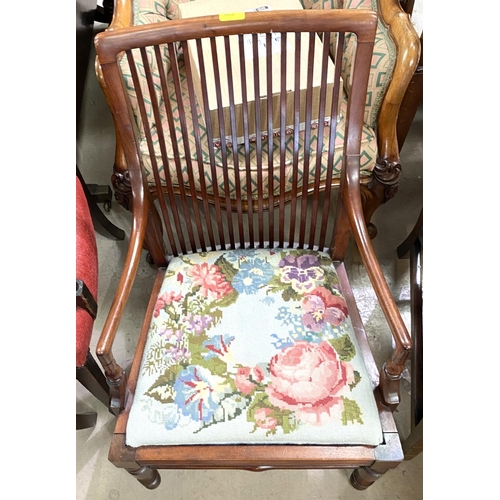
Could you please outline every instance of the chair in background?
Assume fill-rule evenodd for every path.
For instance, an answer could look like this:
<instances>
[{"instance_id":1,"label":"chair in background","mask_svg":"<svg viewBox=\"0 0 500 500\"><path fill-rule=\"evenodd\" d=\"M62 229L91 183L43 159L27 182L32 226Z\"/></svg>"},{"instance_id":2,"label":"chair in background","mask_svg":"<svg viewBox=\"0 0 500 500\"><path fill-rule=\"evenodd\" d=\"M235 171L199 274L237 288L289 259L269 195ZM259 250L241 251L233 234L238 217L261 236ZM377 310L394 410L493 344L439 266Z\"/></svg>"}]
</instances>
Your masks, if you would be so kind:
<instances>
[{"instance_id":1,"label":"chair in background","mask_svg":"<svg viewBox=\"0 0 500 500\"><path fill-rule=\"evenodd\" d=\"M415 72L419 58L420 42L408 15L402 8L398 0L301 0L303 7L308 10L325 9L350 9L357 10L370 9L378 12L379 18L364 113L361 152L361 187L363 210L371 237L375 237L377 229L370 221L376 209L394 196L397 191L401 170L399 151L408 131L404 123L398 125L398 115L401 122L405 119L400 107L408 85ZM117 0L112 21L108 29L115 30L135 25L147 25L162 22L169 22L179 16L178 4L182 4L184 0L177 2L170 0ZM117 135L112 181L117 201L127 209L131 208L131 189L127 162L122 139ZM345 99L349 93L350 78L356 42L353 37L347 37L341 60ZM168 187L164 184L157 188L153 176L152 159L147 152L146 137L141 130L141 150L152 195L157 198L159 190L166 194ZM337 188L340 182L341 152L332 175L332 182ZM109 93L101 74L98 57L96 63L97 75L106 97L110 103ZM337 134L341 137L344 133L344 120L338 123ZM319 139L313 130L309 139L312 146ZM174 102L174 120L177 125L180 118ZM176 155L171 147L167 153L171 159ZM183 169L189 159L182 157ZM190 129L192 118L188 116L187 125ZM127 86L132 75L126 74ZM144 74L139 75L145 87ZM336 49L332 41L331 54ZM290 0L289 5L293 9L294 1ZM191 149L192 161L196 153ZM134 104L133 109L137 115L138 109ZM156 151L157 162L161 155ZM133 86L129 85L130 93Z\"/></svg>"},{"instance_id":2,"label":"chair in background","mask_svg":"<svg viewBox=\"0 0 500 500\"><path fill-rule=\"evenodd\" d=\"M76 179L76 379L107 407L109 407L109 391L107 382L102 371L89 350L94 322L97 312L98 266L97 248L92 219L83 187L77 174ZM77 429L82 429L95 425L96 417L95 411L87 413L77 414L76 425Z\"/></svg>"},{"instance_id":3,"label":"chair in background","mask_svg":"<svg viewBox=\"0 0 500 500\"><path fill-rule=\"evenodd\" d=\"M404 459L393 413L399 402L399 383L412 343L375 256L363 214L360 169L366 95L378 19L375 11L338 9L257 12L236 16L210 16L106 31L96 37L96 52L121 145L133 202L131 234L123 271L96 350L119 414L108 459L152 490L160 485L159 469L240 469L263 471L270 469L352 468L351 485L363 490ZM375 364L343 262L351 234L355 240L394 339L394 352L382 367ZM134 282L145 240L157 271L129 375L113 356L113 344ZM341 68L337 63L329 86L330 42L337 47L332 61L342 61L344 41L355 33L357 39L350 76L350 92L339 105ZM209 110L209 82L213 80L218 107L215 116ZM230 104L241 91L242 110L230 105L223 113L223 88ZM341 155L340 191L334 191L333 174ZM314 76L319 74L318 109L312 107ZM259 66L258 45L265 45L266 63ZM341 137L335 132L341 120L346 131ZM303 96L299 88L302 75L307 79ZM288 127L288 105L294 122ZM311 148L310 136L314 133L318 139ZM278 93L270 92L277 81Z\"/></svg>"},{"instance_id":4,"label":"chair in background","mask_svg":"<svg viewBox=\"0 0 500 500\"><path fill-rule=\"evenodd\" d=\"M423 209L414 227L406 239L397 249L398 258L410 257L410 289L411 333L413 345L411 360L411 430L409 435L403 442L403 449L405 456L405 460L413 458L423 450L423 298L422 294L423 272Z\"/></svg>"}]
</instances>

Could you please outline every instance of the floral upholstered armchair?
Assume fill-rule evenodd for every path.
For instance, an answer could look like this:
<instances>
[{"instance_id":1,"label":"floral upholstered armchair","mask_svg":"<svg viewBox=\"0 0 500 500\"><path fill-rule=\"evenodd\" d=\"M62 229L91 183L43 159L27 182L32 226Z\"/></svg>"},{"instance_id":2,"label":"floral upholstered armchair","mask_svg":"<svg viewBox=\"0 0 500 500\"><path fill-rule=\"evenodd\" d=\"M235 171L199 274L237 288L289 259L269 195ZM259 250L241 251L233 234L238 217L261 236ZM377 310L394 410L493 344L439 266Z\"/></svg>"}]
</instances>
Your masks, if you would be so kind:
<instances>
[{"instance_id":1,"label":"floral upholstered armchair","mask_svg":"<svg viewBox=\"0 0 500 500\"><path fill-rule=\"evenodd\" d=\"M378 12L379 18L366 101L364 123L362 134L361 161L360 176L364 214L371 238L376 235L377 230L370 221L376 209L396 194L401 170L397 133L398 115L403 97L417 66L420 53L420 40L408 16L401 7L399 0L299 0L305 9L370 9ZM186 0L116 0L113 20L107 30L116 30L124 27L170 21L178 16L178 4ZM117 135L114 168L112 179L117 201L128 210L131 206L131 193L127 167L120 138ZM346 38L342 67L344 102L340 107L341 114L345 112L345 94L349 92L350 76L356 44L355 37ZM339 185L342 162L342 143L345 121L341 118L337 126L336 161L333 184ZM146 141L141 145L142 159L153 197L157 197L151 171L151 159ZM183 144L167 144L169 158L180 157L184 160L186 156ZM136 100L127 81L131 81L131 75L125 73L124 78L133 107ZM106 96L108 91L100 74L99 60L96 60L96 69L99 80ZM318 139L317 133L312 130L310 140L311 151L315 150ZM165 51L163 61L168 72L170 65L169 56ZM141 86L146 95L149 91L144 77ZM163 127L168 127L166 116L162 113ZM153 67L156 63L150 53L148 57ZM189 114L185 118L188 124L193 122ZM195 151L193 137L189 151ZM154 76L158 76L158 68L152 68ZM174 118L176 127L179 122L178 114ZM286 139L293 142L293 133ZM291 158L286 158L287 165L291 165ZM208 151L203 151L204 157L208 158ZM332 41L331 54L335 53ZM325 138L329 132L325 126ZM150 109L150 119L154 112ZM316 159L311 155L311 163ZM245 155L240 149L239 154Z\"/></svg>"}]
</instances>

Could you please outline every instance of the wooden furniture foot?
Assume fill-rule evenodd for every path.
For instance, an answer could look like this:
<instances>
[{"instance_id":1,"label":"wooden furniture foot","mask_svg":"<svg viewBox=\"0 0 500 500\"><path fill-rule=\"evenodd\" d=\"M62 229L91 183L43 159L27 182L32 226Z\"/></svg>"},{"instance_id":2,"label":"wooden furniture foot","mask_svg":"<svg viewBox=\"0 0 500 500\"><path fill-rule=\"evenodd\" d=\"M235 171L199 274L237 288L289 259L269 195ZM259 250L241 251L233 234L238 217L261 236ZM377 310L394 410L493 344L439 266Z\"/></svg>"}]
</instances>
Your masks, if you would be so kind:
<instances>
[{"instance_id":1,"label":"wooden furniture foot","mask_svg":"<svg viewBox=\"0 0 500 500\"><path fill-rule=\"evenodd\" d=\"M126 469L131 475L135 476L137 480L147 488L150 489L156 489L160 484L161 478L157 470L151 468L147 466L142 466L136 469Z\"/></svg>"},{"instance_id":2,"label":"wooden furniture foot","mask_svg":"<svg viewBox=\"0 0 500 500\"><path fill-rule=\"evenodd\" d=\"M350 482L353 487L358 490L365 490L370 486L379 478L383 475L383 473L379 473L370 468L366 467L362 467L362 468L354 470L350 477Z\"/></svg>"},{"instance_id":3,"label":"wooden furniture foot","mask_svg":"<svg viewBox=\"0 0 500 500\"><path fill-rule=\"evenodd\" d=\"M370 467L364 466L353 471L350 477L350 482L353 487L358 490L365 490L386 473L388 470L396 468L402 461L404 457L401 450L399 437L397 433L384 433L385 444L378 447L376 453L377 459Z\"/></svg>"}]
</instances>

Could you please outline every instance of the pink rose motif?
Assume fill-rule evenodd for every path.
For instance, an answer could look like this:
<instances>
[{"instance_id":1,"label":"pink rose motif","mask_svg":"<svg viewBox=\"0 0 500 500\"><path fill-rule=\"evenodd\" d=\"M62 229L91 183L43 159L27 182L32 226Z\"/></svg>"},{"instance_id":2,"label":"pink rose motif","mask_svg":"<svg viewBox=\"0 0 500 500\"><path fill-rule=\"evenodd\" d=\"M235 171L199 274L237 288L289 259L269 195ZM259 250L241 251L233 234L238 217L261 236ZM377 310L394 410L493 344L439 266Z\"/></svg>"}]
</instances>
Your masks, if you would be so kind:
<instances>
[{"instance_id":1,"label":"pink rose motif","mask_svg":"<svg viewBox=\"0 0 500 500\"><path fill-rule=\"evenodd\" d=\"M348 310L345 301L342 297L333 294L327 289L323 287L317 287L305 296L302 301L302 307L305 313L302 319L302 323L309 329L315 332L321 331L326 322L336 326L341 324L348 317Z\"/></svg>"},{"instance_id":2,"label":"pink rose motif","mask_svg":"<svg viewBox=\"0 0 500 500\"><path fill-rule=\"evenodd\" d=\"M260 408L255 411L254 417L255 415L255 422L258 427L263 429L270 430L274 429L277 424L277 420L273 417L268 416L272 413L272 410L268 408Z\"/></svg>"},{"instance_id":3,"label":"pink rose motif","mask_svg":"<svg viewBox=\"0 0 500 500\"><path fill-rule=\"evenodd\" d=\"M192 278L193 284L201 287L201 292L204 297L209 297L215 299L219 299L230 293L233 289L230 283L226 281L225 277L221 272L219 266L205 263L195 265L186 272Z\"/></svg>"},{"instance_id":4,"label":"pink rose motif","mask_svg":"<svg viewBox=\"0 0 500 500\"><path fill-rule=\"evenodd\" d=\"M351 364L340 360L334 348L326 341L316 344L298 340L294 345L285 348L270 360L270 372L271 382L266 389L270 403L281 409L294 411L298 420L315 425L320 425L333 418L337 417L343 408L342 395L349 390L348 385L354 382L354 372Z\"/></svg>"},{"instance_id":5,"label":"pink rose motif","mask_svg":"<svg viewBox=\"0 0 500 500\"><path fill-rule=\"evenodd\" d=\"M170 291L171 292L166 292L161 295L157 300L154 310L154 317L157 318L163 308L169 305L174 301L179 302L182 298L182 293L177 293Z\"/></svg>"},{"instance_id":6,"label":"pink rose motif","mask_svg":"<svg viewBox=\"0 0 500 500\"><path fill-rule=\"evenodd\" d=\"M257 383L261 383L264 378L264 371L259 367L257 366L253 368L245 367L239 367L236 374L235 379L235 384L238 390L242 393L246 395L250 394L254 389Z\"/></svg>"}]
</instances>

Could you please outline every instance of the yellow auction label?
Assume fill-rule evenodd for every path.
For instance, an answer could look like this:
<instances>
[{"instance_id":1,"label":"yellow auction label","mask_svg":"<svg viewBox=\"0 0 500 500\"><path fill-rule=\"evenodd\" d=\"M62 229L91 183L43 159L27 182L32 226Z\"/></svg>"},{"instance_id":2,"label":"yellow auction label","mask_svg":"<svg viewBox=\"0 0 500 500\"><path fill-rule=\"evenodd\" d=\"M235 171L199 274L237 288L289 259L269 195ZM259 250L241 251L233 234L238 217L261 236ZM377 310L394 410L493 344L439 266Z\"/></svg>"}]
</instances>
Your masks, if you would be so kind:
<instances>
[{"instance_id":1,"label":"yellow auction label","mask_svg":"<svg viewBox=\"0 0 500 500\"><path fill-rule=\"evenodd\" d=\"M222 21L232 21L241 20L245 19L245 13L243 12L235 12L233 13L219 14L219 20Z\"/></svg>"}]
</instances>

